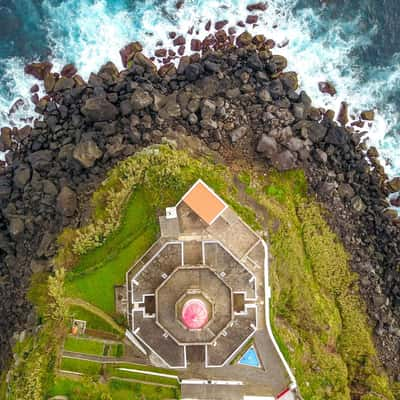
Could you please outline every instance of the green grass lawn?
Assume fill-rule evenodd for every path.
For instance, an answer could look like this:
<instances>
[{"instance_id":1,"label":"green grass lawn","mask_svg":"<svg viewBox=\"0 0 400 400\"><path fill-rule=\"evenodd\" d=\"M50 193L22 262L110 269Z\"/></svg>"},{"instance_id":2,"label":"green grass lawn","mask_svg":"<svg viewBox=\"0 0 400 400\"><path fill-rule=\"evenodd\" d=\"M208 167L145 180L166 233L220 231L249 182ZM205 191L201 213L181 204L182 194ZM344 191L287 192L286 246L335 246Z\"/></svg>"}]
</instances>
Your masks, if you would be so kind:
<instances>
[{"instance_id":1,"label":"green grass lawn","mask_svg":"<svg viewBox=\"0 0 400 400\"><path fill-rule=\"evenodd\" d=\"M110 390L113 400L155 400L176 399L180 399L179 393L179 389L172 388L168 388L144 384L134 383L113 379L109 384Z\"/></svg>"},{"instance_id":2,"label":"green grass lawn","mask_svg":"<svg viewBox=\"0 0 400 400\"><path fill-rule=\"evenodd\" d=\"M86 321L86 328L94 330L108 332L117 335L120 333L112 327L109 323L100 317L85 309L79 306L71 305L69 308L69 314L72 318Z\"/></svg>"},{"instance_id":3,"label":"green grass lawn","mask_svg":"<svg viewBox=\"0 0 400 400\"><path fill-rule=\"evenodd\" d=\"M138 372L135 372L120 370L119 367L112 367L107 369L110 374L115 377L140 380L142 381L170 385L179 386L179 382L176 379L157 376L150 375Z\"/></svg>"},{"instance_id":4,"label":"green grass lawn","mask_svg":"<svg viewBox=\"0 0 400 400\"><path fill-rule=\"evenodd\" d=\"M67 371L76 372L92 376L96 376L100 374L102 364L90 361L70 358L63 357L61 361L60 369Z\"/></svg>"},{"instance_id":5,"label":"green grass lawn","mask_svg":"<svg viewBox=\"0 0 400 400\"><path fill-rule=\"evenodd\" d=\"M180 399L180 392L179 388L167 388L144 384L127 382L115 379L111 380L108 384L101 384L90 381L71 379L65 377L57 376L54 381L53 385L48 392L46 398L59 395L68 396L68 400L101 400L105 398L110 399L110 395L113 400L155 400L176 399Z\"/></svg>"},{"instance_id":6,"label":"green grass lawn","mask_svg":"<svg viewBox=\"0 0 400 400\"><path fill-rule=\"evenodd\" d=\"M119 229L109 237L102 246L94 249L81 257L79 263L69 275L66 285L66 292L68 297L79 297L95 305L110 314L114 313L114 285L123 284L125 280L125 273L134 263L153 243L157 239L158 227L155 211L150 205L143 190L139 190L134 193L127 205L122 223Z\"/></svg>"},{"instance_id":7,"label":"green grass lawn","mask_svg":"<svg viewBox=\"0 0 400 400\"><path fill-rule=\"evenodd\" d=\"M124 353L124 348L123 344L111 344L108 349L108 351L107 355L113 357L122 357Z\"/></svg>"},{"instance_id":8,"label":"green grass lawn","mask_svg":"<svg viewBox=\"0 0 400 400\"><path fill-rule=\"evenodd\" d=\"M67 336L64 343L64 349L68 351L88 354L97 355L103 355L104 349L104 342L97 341L89 339L83 338L78 338L70 336Z\"/></svg>"}]
</instances>

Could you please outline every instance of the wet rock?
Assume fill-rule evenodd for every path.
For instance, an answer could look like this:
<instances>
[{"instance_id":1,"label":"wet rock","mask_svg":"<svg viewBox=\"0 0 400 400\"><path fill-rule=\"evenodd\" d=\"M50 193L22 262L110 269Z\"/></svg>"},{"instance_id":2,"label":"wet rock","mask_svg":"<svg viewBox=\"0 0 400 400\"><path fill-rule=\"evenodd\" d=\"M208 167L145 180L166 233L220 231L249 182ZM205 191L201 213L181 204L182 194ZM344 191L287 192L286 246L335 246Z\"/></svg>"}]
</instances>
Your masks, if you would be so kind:
<instances>
[{"instance_id":1,"label":"wet rock","mask_svg":"<svg viewBox=\"0 0 400 400\"><path fill-rule=\"evenodd\" d=\"M154 54L156 55L154 56L161 58L166 57L167 53L167 50L163 48L161 49L156 49Z\"/></svg>"},{"instance_id":2,"label":"wet rock","mask_svg":"<svg viewBox=\"0 0 400 400\"><path fill-rule=\"evenodd\" d=\"M247 6L247 10L250 11L266 11L267 9L267 3L263 2L257 2L259 3L250 4Z\"/></svg>"},{"instance_id":3,"label":"wet rock","mask_svg":"<svg viewBox=\"0 0 400 400\"><path fill-rule=\"evenodd\" d=\"M400 177L396 177L392 179L386 184L392 193L400 191Z\"/></svg>"},{"instance_id":4,"label":"wet rock","mask_svg":"<svg viewBox=\"0 0 400 400\"><path fill-rule=\"evenodd\" d=\"M7 127L3 127L0 131L1 135L0 136L0 151L6 151L11 149L12 143L12 137L11 135L12 131L11 129Z\"/></svg>"},{"instance_id":5,"label":"wet rock","mask_svg":"<svg viewBox=\"0 0 400 400\"><path fill-rule=\"evenodd\" d=\"M392 220L396 219L399 215L397 211L394 209L387 208L384 212L383 211L384 216L391 220Z\"/></svg>"},{"instance_id":6,"label":"wet rock","mask_svg":"<svg viewBox=\"0 0 400 400\"><path fill-rule=\"evenodd\" d=\"M218 30L222 29L224 26L228 24L228 21L226 20L220 20L222 21L217 21L215 24L215 29Z\"/></svg>"},{"instance_id":7,"label":"wet rock","mask_svg":"<svg viewBox=\"0 0 400 400\"><path fill-rule=\"evenodd\" d=\"M318 85L319 89L321 93L325 93L330 95L333 96L337 93L335 87L329 82L319 82Z\"/></svg>"},{"instance_id":8,"label":"wet rock","mask_svg":"<svg viewBox=\"0 0 400 400\"><path fill-rule=\"evenodd\" d=\"M50 73L46 75L44 79L44 85L46 93L51 93L53 90L56 83L56 79L54 75L55 74Z\"/></svg>"},{"instance_id":9,"label":"wet rock","mask_svg":"<svg viewBox=\"0 0 400 400\"><path fill-rule=\"evenodd\" d=\"M90 139L91 140L85 140L80 142L75 148L72 155L74 159L78 161L84 168L91 168L94 164L97 159L101 158L103 154L102 152L94 141Z\"/></svg>"},{"instance_id":10,"label":"wet rock","mask_svg":"<svg viewBox=\"0 0 400 400\"><path fill-rule=\"evenodd\" d=\"M239 127L230 132L229 135L233 144L246 135L248 131L248 127L246 126L242 126L240 127Z\"/></svg>"},{"instance_id":11,"label":"wet rock","mask_svg":"<svg viewBox=\"0 0 400 400\"><path fill-rule=\"evenodd\" d=\"M71 89L75 86L75 82L72 78L62 77L58 80L57 80L54 86L54 92L57 92L69 89Z\"/></svg>"},{"instance_id":12,"label":"wet rock","mask_svg":"<svg viewBox=\"0 0 400 400\"><path fill-rule=\"evenodd\" d=\"M39 90L39 86L36 84L35 84L31 87L30 92L33 93L37 93Z\"/></svg>"},{"instance_id":13,"label":"wet rock","mask_svg":"<svg viewBox=\"0 0 400 400\"><path fill-rule=\"evenodd\" d=\"M23 164L18 167L14 173L13 181L15 186L20 189L23 189L28 182L30 181L31 175L31 170L30 166L26 164Z\"/></svg>"},{"instance_id":14,"label":"wet rock","mask_svg":"<svg viewBox=\"0 0 400 400\"><path fill-rule=\"evenodd\" d=\"M260 153L264 153L266 156L270 157L277 153L278 151L278 145L275 139L265 134L263 134L258 142L256 150Z\"/></svg>"},{"instance_id":15,"label":"wet rock","mask_svg":"<svg viewBox=\"0 0 400 400\"><path fill-rule=\"evenodd\" d=\"M158 73L161 77L172 76L176 75L177 72L174 64L173 63L169 63L164 65L159 69Z\"/></svg>"},{"instance_id":16,"label":"wet rock","mask_svg":"<svg viewBox=\"0 0 400 400\"><path fill-rule=\"evenodd\" d=\"M132 42L127 45L122 49L120 50L120 54L123 65L126 69L128 63L136 54L137 53L141 52L143 49L142 45L138 42Z\"/></svg>"},{"instance_id":17,"label":"wet rock","mask_svg":"<svg viewBox=\"0 0 400 400\"><path fill-rule=\"evenodd\" d=\"M82 114L86 116L90 121L95 122L115 120L118 114L118 109L111 103L102 97L96 97L86 100L84 105L81 109Z\"/></svg>"},{"instance_id":18,"label":"wet rock","mask_svg":"<svg viewBox=\"0 0 400 400\"><path fill-rule=\"evenodd\" d=\"M39 63L32 63L25 66L24 71L25 73L33 76L37 79L42 81L45 77L51 70L53 66L52 63L48 62L41 62Z\"/></svg>"},{"instance_id":19,"label":"wet rock","mask_svg":"<svg viewBox=\"0 0 400 400\"><path fill-rule=\"evenodd\" d=\"M252 35L248 32L243 32L242 34L237 37L236 42L237 46L240 47L246 47L252 43Z\"/></svg>"},{"instance_id":20,"label":"wet rock","mask_svg":"<svg viewBox=\"0 0 400 400\"><path fill-rule=\"evenodd\" d=\"M145 56L141 53L136 53L134 56L132 61L132 65L137 65L144 68L146 72L154 74L158 73L157 72L157 68L155 64L147 57Z\"/></svg>"},{"instance_id":21,"label":"wet rock","mask_svg":"<svg viewBox=\"0 0 400 400\"><path fill-rule=\"evenodd\" d=\"M277 71L282 71L286 68L288 64L287 60L284 56L278 55L273 55L271 59L271 61L276 67Z\"/></svg>"},{"instance_id":22,"label":"wet rock","mask_svg":"<svg viewBox=\"0 0 400 400\"><path fill-rule=\"evenodd\" d=\"M191 39L191 51L195 51L197 52L201 50L202 48L202 41L198 39L193 39L195 38Z\"/></svg>"},{"instance_id":23,"label":"wet rock","mask_svg":"<svg viewBox=\"0 0 400 400\"><path fill-rule=\"evenodd\" d=\"M258 19L258 16L256 15L248 15L246 19L246 23L249 24L253 24L257 23Z\"/></svg>"},{"instance_id":24,"label":"wet rock","mask_svg":"<svg viewBox=\"0 0 400 400\"><path fill-rule=\"evenodd\" d=\"M176 46L180 46L185 45L186 41L185 37L182 35L181 35L177 37L173 40L173 45Z\"/></svg>"},{"instance_id":25,"label":"wet rock","mask_svg":"<svg viewBox=\"0 0 400 400\"><path fill-rule=\"evenodd\" d=\"M210 19L205 25L205 30L208 31L211 29L211 23L212 23Z\"/></svg>"},{"instance_id":26,"label":"wet rock","mask_svg":"<svg viewBox=\"0 0 400 400\"><path fill-rule=\"evenodd\" d=\"M337 121L343 126L345 126L348 122L349 121L348 114L348 106L346 102L341 102L337 118Z\"/></svg>"},{"instance_id":27,"label":"wet rock","mask_svg":"<svg viewBox=\"0 0 400 400\"><path fill-rule=\"evenodd\" d=\"M282 82L284 86L288 89L297 90L299 85L298 82L298 76L296 72L291 72L282 73L279 78Z\"/></svg>"},{"instance_id":28,"label":"wet rock","mask_svg":"<svg viewBox=\"0 0 400 400\"><path fill-rule=\"evenodd\" d=\"M56 206L58 212L62 215L68 217L72 217L77 209L77 198L76 194L72 189L67 186L64 186L57 197Z\"/></svg>"},{"instance_id":29,"label":"wet rock","mask_svg":"<svg viewBox=\"0 0 400 400\"><path fill-rule=\"evenodd\" d=\"M395 207L400 207L400 196L396 196L398 197L394 197L390 199L390 204Z\"/></svg>"},{"instance_id":30,"label":"wet rock","mask_svg":"<svg viewBox=\"0 0 400 400\"><path fill-rule=\"evenodd\" d=\"M284 151L275 154L271 156L271 161L273 166L279 171L284 171L292 169L295 167L296 159L294 155L288 150L284 150Z\"/></svg>"},{"instance_id":31,"label":"wet rock","mask_svg":"<svg viewBox=\"0 0 400 400\"><path fill-rule=\"evenodd\" d=\"M68 78L72 78L77 72L77 69L74 64L66 64L61 71L61 76Z\"/></svg>"},{"instance_id":32,"label":"wet rock","mask_svg":"<svg viewBox=\"0 0 400 400\"><path fill-rule=\"evenodd\" d=\"M364 120L370 121L374 120L375 116L375 114L374 110L369 110L361 112L361 118Z\"/></svg>"}]
</instances>

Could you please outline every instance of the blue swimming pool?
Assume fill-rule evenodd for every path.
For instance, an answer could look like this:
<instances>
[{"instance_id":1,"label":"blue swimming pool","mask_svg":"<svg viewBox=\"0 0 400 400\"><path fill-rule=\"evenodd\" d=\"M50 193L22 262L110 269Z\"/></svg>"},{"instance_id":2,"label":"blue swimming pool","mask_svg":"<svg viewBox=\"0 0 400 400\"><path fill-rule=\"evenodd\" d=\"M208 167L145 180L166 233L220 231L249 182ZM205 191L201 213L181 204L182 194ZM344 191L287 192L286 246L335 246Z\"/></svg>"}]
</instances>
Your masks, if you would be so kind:
<instances>
[{"instance_id":1,"label":"blue swimming pool","mask_svg":"<svg viewBox=\"0 0 400 400\"><path fill-rule=\"evenodd\" d=\"M260 367L260 362L259 360L255 349L254 346L251 346L240 359L238 363L242 365L245 365L255 367Z\"/></svg>"}]
</instances>

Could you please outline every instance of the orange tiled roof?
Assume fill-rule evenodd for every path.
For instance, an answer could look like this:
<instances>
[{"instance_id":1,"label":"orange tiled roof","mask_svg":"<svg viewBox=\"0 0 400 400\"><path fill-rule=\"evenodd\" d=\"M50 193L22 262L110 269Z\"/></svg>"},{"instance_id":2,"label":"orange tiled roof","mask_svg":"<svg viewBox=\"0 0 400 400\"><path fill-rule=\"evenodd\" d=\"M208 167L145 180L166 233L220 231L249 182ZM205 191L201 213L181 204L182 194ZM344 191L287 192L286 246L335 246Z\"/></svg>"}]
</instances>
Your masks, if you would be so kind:
<instances>
[{"instance_id":1,"label":"orange tiled roof","mask_svg":"<svg viewBox=\"0 0 400 400\"><path fill-rule=\"evenodd\" d=\"M211 224L215 219L226 207L225 203L212 191L203 183L199 180L187 193L183 198L183 202L187 205L202 219L208 224Z\"/></svg>"}]
</instances>

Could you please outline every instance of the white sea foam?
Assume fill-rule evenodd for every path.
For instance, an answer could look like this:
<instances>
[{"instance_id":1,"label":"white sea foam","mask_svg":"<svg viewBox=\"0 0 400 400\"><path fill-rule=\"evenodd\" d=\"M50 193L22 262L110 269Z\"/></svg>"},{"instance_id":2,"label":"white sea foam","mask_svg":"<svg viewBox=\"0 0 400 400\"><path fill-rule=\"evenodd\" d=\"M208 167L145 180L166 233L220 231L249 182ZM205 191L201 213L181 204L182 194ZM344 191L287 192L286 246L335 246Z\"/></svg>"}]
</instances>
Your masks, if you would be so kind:
<instances>
[{"instance_id":1,"label":"white sea foam","mask_svg":"<svg viewBox=\"0 0 400 400\"><path fill-rule=\"evenodd\" d=\"M357 114L364 109L376 108L376 119L369 130L370 143L376 145L384 158L391 158L392 164L388 170L392 175L400 173L399 139L387 136L400 122L400 115L388 98L390 87L400 87L400 67L395 58L392 66L365 71L352 60L351 53L359 43L368 43L375 27L361 34L357 30L358 22L356 16L350 24L339 21L326 32L316 29L322 22L313 10L307 9L295 15L291 12L297 0L269 0L267 13L259 13L260 19L257 27L247 27L252 33L262 33L280 43L289 39L289 43L286 47L274 49L276 53L286 56L289 62L289 68L298 72L301 86L313 99L315 105L337 110L341 101L348 101L352 113ZM245 7L253 0L186 0L184 7L177 11L175 5L177 0L168 0L163 2L147 0L138 3L134 10L126 10L123 0L118 8L114 0L112 6L105 0L66 0L55 6L52 0L45 0L42 5L45 14L49 40L53 49L52 60L57 70L68 62L74 62L85 79L109 59L122 68L118 50L133 39L142 42L148 55L152 54L157 42L162 39L166 48L171 42L167 32L174 31L180 34L186 34L190 27L195 26L193 37L205 37L204 25L207 21L228 20L231 26L249 14ZM30 98L29 89L35 81L23 74L23 63L17 59L13 59L7 72L11 95L0 99L0 125L7 124L7 113L10 106L10 99ZM337 95L333 97L319 92L318 81L331 81L337 89ZM33 106L23 111L24 115L33 115ZM367 73L369 78L365 82L361 78ZM17 117L11 122L16 123Z\"/></svg>"}]
</instances>

